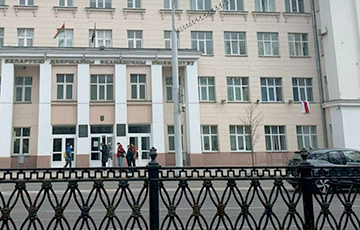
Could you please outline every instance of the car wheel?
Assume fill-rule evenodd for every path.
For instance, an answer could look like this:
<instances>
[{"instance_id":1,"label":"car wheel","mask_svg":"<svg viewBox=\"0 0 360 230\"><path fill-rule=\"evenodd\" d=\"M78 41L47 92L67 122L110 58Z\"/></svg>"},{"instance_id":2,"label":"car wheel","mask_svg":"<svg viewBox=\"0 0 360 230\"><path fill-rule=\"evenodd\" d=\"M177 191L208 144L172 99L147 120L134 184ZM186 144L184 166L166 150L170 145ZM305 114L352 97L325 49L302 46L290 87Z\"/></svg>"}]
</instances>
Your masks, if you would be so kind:
<instances>
[{"instance_id":1,"label":"car wheel","mask_svg":"<svg viewBox=\"0 0 360 230\"><path fill-rule=\"evenodd\" d=\"M328 193L328 192L330 189L331 185L331 181L328 179L320 179L315 182L315 191L319 193L324 194Z\"/></svg>"}]
</instances>

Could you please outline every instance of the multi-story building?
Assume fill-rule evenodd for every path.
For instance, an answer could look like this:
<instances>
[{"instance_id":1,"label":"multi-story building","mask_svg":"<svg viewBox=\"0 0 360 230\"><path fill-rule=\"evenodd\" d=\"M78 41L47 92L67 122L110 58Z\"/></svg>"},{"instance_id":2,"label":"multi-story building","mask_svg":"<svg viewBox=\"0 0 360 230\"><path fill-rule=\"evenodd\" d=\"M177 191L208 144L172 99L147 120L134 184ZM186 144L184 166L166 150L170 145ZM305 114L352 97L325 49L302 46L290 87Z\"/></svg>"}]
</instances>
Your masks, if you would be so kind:
<instances>
[{"instance_id":1,"label":"multi-story building","mask_svg":"<svg viewBox=\"0 0 360 230\"><path fill-rule=\"evenodd\" d=\"M138 165L145 165L149 158L149 150L153 145L158 151L158 159L162 165L174 165L174 140L170 38L171 23L170 0L4 0L0 0L0 41L1 75L0 120L0 167L16 167L18 154L25 154L25 167L61 167L64 163L63 153L67 144L73 144L74 164L79 167L90 166L100 166L100 143L107 142L115 149L115 143L136 143L139 153ZM176 15L178 27L188 24L187 28L178 34L180 75L179 80L183 89L182 138L187 165L251 165L253 151L256 165L284 164L292 153L302 147L322 147L324 140L319 89L315 56L314 40L310 0L231 0L219 11L213 11L203 20L195 20L222 2L219 0L178 0ZM253 150L249 142L249 129L243 121L247 109L254 107L257 114L262 114L263 118L258 129L259 139ZM310 102L311 113L302 114L302 99ZM54 36L64 23L66 28L55 40Z\"/></svg>"}]
</instances>

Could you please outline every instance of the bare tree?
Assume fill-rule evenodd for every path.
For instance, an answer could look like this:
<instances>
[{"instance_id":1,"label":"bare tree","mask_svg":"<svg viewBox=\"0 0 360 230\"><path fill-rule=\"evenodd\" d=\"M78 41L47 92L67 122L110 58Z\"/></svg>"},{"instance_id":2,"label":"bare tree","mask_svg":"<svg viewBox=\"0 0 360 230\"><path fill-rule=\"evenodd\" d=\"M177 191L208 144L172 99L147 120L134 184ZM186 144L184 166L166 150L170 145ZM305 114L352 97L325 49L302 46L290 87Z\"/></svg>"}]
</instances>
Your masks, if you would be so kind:
<instances>
[{"instance_id":1,"label":"bare tree","mask_svg":"<svg viewBox=\"0 0 360 230\"><path fill-rule=\"evenodd\" d=\"M262 134L262 131L258 129L262 124L264 118L263 114L263 110L259 111L258 110L257 105L253 104L251 104L243 110L245 110L244 116L240 117L242 123L246 126L247 126L249 134L249 142L252 158L252 166L255 166L254 152L254 148L258 143Z\"/></svg>"}]
</instances>

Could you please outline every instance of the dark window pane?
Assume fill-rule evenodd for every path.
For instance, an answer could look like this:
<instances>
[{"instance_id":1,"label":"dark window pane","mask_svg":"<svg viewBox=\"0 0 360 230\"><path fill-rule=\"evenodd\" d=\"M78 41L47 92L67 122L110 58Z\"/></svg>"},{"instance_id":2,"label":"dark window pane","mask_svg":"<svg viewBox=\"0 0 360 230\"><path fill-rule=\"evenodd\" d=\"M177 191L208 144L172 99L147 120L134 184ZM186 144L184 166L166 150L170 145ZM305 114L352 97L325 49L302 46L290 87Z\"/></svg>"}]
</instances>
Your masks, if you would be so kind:
<instances>
[{"instance_id":1,"label":"dark window pane","mask_svg":"<svg viewBox=\"0 0 360 230\"><path fill-rule=\"evenodd\" d=\"M93 134L105 134L107 133L112 134L113 132L113 126L109 125L105 125L103 126L91 126L91 131L89 131Z\"/></svg>"},{"instance_id":2,"label":"dark window pane","mask_svg":"<svg viewBox=\"0 0 360 230\"><path fill-rule=\"evenodd\" d=\"M76 134L76 126L53 126L53 131L52 133L56 135L67 134Z\"/></svg>"},{"instance_id":3,"label":"dark window pane","mask_svg":"<svg viewBox=\"0 0 360 230\"><path fill-rule=\"evenodd\" d=\"M150 125L129 125L128 128L128 133L151 133L151 129Z\"/></svg>"}]
</instances>

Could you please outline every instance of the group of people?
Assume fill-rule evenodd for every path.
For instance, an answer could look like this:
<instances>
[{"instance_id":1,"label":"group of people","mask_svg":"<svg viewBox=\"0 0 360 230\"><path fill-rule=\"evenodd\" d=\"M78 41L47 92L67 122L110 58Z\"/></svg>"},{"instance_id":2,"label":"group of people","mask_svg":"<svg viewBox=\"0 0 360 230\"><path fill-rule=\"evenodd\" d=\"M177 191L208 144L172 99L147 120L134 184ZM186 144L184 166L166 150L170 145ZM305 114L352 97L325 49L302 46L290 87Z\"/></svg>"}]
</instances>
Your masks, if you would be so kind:
<instances>
[{"instance_id":1,"label":"group of people","mask_svg":"<svg viewBox=\"0 0 360 230\"><path fill-rule=\"evenodd\" d=\"M118 167L122 167L123 163L123 159L126 158L128 166L131 167L131 166L135 167L136 165L135 161L136 161L138 155L136 146L133 144L127 146L127 151L124 149L120 142L118 142L117 145L118 146L117 151L116 157L118 158ZM109 157L110 151L109 147L104 143L102 143L101 146L101 157L102 167L105 167ZM72 155L72 145L68 144L65 151L64 156L66 163L64 167L65 168L69 166L71 169L73 156Z\"/></svg>"}]
</instances>

